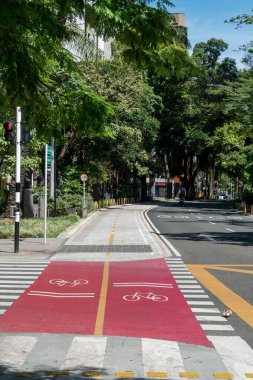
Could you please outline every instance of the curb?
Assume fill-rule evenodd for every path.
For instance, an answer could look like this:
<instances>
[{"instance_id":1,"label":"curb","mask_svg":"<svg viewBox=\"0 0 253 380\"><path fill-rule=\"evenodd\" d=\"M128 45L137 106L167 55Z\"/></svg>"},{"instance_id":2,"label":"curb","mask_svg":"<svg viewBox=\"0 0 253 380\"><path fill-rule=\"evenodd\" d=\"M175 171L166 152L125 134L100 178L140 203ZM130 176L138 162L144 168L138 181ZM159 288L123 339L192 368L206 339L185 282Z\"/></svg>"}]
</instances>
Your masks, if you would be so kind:
<instances>
[{"instance_id":1,"label":"curb","mask_svg":"<svg viewBox=\"0 0 253 380\"><path fill-rule=\"evenodd\" d=\"M57 236L60 238L68 238L70 237L78 231L78 229L88 223L97 215L98 211L93 211L84 219L81 220L75 223Z\"/></svg>"}]
</instances>

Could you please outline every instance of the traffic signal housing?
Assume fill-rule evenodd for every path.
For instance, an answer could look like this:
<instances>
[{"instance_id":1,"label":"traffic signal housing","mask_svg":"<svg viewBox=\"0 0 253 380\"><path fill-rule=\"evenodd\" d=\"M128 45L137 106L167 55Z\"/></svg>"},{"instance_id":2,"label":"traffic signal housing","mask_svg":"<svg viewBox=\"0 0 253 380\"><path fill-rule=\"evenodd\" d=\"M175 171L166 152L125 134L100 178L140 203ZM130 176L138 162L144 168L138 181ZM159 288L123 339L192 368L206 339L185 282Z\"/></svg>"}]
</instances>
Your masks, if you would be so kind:
<instances>
[{"instance_id":1,"label":"traffic signal housing","mask_svg":"<svg viewBox=\"0 0 253 380\"><path fill-rule=\"evenodd\" d=\"M21 127L21 142L24 144L28 142L30 142L30 141L32 138L30 130L23 125Z\"/></svg>"},{"instance_id":2,"label":"traffic signal housing","mask_svg":"<svg viewBox=\"0 0 253 380\"><path fill-rule=\"evenodd\" d=\"M13 142L15 137L15 122L13 120L9 120L4 123L4 136L5 140L9 142Z\"/></svg>"}]
</instances>

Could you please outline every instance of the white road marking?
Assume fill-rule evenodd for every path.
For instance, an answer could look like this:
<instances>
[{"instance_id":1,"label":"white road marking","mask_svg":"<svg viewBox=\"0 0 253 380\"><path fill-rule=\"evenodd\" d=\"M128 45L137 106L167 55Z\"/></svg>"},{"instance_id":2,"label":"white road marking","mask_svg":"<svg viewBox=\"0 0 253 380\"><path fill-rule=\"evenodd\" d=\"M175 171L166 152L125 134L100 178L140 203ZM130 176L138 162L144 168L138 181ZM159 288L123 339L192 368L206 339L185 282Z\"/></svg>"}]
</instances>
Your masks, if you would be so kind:
<instances>
[{"instance_id":1,"label":"white road marking","mask_svg":"<svg viewBox=\"0 0 253 380\"><path fill-rule=\"evenodd\" d=\"M201 219L203 218L199 216L195 216L199 219Z\"/></svg>"},{"instance_id":2,"label":"white road marking","mask_svg":"<svg viewBox=\"0 0 253 380\"><path fill-rule=\"evenodd\" d=\"M0 355L1 365L9 369L15 369L19 370L25 361L27 357L37 341L37 337L25 336L20 336L14 335L16 336L8 336L4 338L0 341Z\"/></svg>"},{"instance_id":3,"label":"white road marking","mask_svg":"<svg viewBox=\"0 0 253 380\"><path fill-rule=\"evenodd\" d=\"M182 259L180 258L166 258L166 260L165 258L166 262L183 263Z\"/></svg>"},{"instance_id":4,"label":"white road marking","mask_svg":"<svg viewBox=\"0 0 253 380\"><path fill-rule=\"evenodd\" d=\"M190 289L181 289L181 292L184 293L205 293L204 290L200 290Z\"/></svg>"},{"instance_id":5,"label":"white road marking","mask_svg":"<svg viewBox=\"0 0 253 380\"><path fill-rule=\"evenodd\" d=\"M187 301L188 305L213 305L215 304L211 301Z\"/></svg>"},{"instance_id":6,"label":"white road marking","mask_svg":"<svg viewBox=\"0 0 253 380\"><path fill-rule=\"evenodd\" d=\"M9 289L0 289L0 298L2 298L1 294L17 294L18 292L18 290ZM2 286L0 287L2 288Z\"/></svg>"},{"instance_id":7,"label":"white road marking","mask_svg":"<svg viewBox=\"0 0 253 380\"><path fill-rule=\"evenodd\" d=\"M7 271L9 270L4 271L0 270L0 277L2 277L2 275L11 274L15 274L16 276L16 278L20 278L19 273L25 274L22 269L22 273L19 269L19 271ZM26 273L30 275L35 275L39 276L41 273L41 271L37 272L39 271L30 271Z\"/></svg>"},{"instance_id":8,"label":"white road marking","mask_svg":"<svg viewBox=\"0 0 253 380\"><path fill-rule=\"evenodd\" d=\"M75 337L73 340L68 352L66 356L65 364L61 367L62 370L67 369L72 370L70 369L83 368L89 368L98 370L103 368L103 364L106 347L107 339L106 337Z\"/></svg>"},{"instance_id":9,"label":"white road marking","mask_svg":"<svg viewBox=\"0 0 253 380\"><path fill-rule=\"evenodd\" d=\"M176 280L177 284L198 284L198 281L194 280L182 280L178 279L180 280Z\"/></svg>"},{"instance_id":10,"label":"white road marking","mask_svg":"<svg viewBox=\"0 0 253 380\"><path fill-rule=\"evenodd\" d=\"M4 302L0 302L0 306L4 307L8 307L8 306L12 305L13 302L6 302L2 301Z\"/></svg>"},{"instance_id":11,"label":"white road marking","mask_svg":"<svg viewBox=\"0 0 253 380\"><path fill-rule=\"evenodd\" d=\"M213 222L209 222L209 224L211 224L215 225L217 223Z\"/></svg>"},{"instance_id":12,"label":"white road marking","mask_svg":"<svg viewBox=\"0 0 253 380\"><path fill-rule=\"evenodd\" d=\"M38 276L14 276L4 275L0 275L0 278L3 279L17 279L15 280L20 279L28 279L26 280L30 279L33 280L37 279Z\"/></svg>"},{"instance_id":13,"label":"white road marking","mask_svg":"<svg viewBox=\"0 0 253 380\"><path fill-rule=\"evenodd\" d=\"M9 288L16 289L24 290L30 285L18 285L6 284L8 285L4 284L0 284L1 290L2 288L6 288L11 289ZM0 291L0 293L5 293L9 291L5 289L6 290ZM17 292L17 290L13 290L13 292Z\"/></svg>"},{"instance_id":14,"label":"white road marking","mask_svg":"<svg viewBox=\"0 0 253 380\"><path fill-rule=\"evenodd\" d=\"M19 295L0 295L0 299L2 300L7 299L13 300L19 298ZM7 293L7 292L8 291L4 292Z\"/></svg>"},{"instance_id":15,"label":"white road marking","mask_svg":"<svg viewBox=\"0 0 253 380\"><path fill-rule=\"evenodd\" d=\"M229 228L224 228L227 230L231 232L235 232L235 231Z\"/></svg>"},{"instance_id":16,"label":"white road marking","mask_svg":"<svg viewBox=\"0 0 253 380\"><path fill-rule=\"evenodd\" d=\"M221 313L219 309L215 308L193 308L195 307L191 308L191 310L195 313L216 313L220 314Z\"/></svg>"},{"instance_id":17,"label":"white road marking","mask_svg":"<svg viewBox=\"0 0 253 380\"><path fill-rule=\"evenodd\" d=\"M190 273L187 269L185 270L184 271L179 269L180 270L171 270L171 274L189 274Z\"/></svg>"},{"instance_id":18,"label":"white road marking","mask_svg":"<svg viewBox=\"0 0 253 380\"><path fill-rule=\"evenodd\" d=\"M153 283L139 282L136 282L132 283L113 283L113 286L116 287L144 287L142 286L151 287L156 287L169 288L173 288L173 285L169 283Z\"/></svg>"},{"instance_id":19,"label":"white road marking","mask_svg":"<svg viewBox=\"0 0 253 380\"><path fill-rule=\"evenodd\" d=\"M204 234L197 235L200 237L204 237L208 240L215 242L216 241L212 236Z\"/></svg>"},{"instance_id":20,"label":"white road marking","mask_svg":"<svg viewBox=\"0 0 253 380\"><path fill-rule=\"evenodd\" d=\"M0 278L0 283L1 285L0 286L4 286L2 284L9 284L24 285L29 285L33 283L33 281L26 281L20 280L22 281L16 280L17 281L11 280L12 281L6 280L1 280Z\"/></svg>"},{"instance_id":21,"label":"white road marking","mask_svg":"<svg viewBox=\"0 0 253 380\"><path fill-rule=\"evenodd\" d=\"M204 321L209 322L207 321L214 322L227 322L225 318L220 316L214 316L203 315L199 316L196 316L197 320L200 321Z\"/></svg>"},{"instance_id":22,"label":"white road marking","mask_svg":"<svg viewBox=\"0 0 253 380\"><path fill-rule=\"evenodd\" d=\"M197 298L201 299L201 298L203 299L204 298L208 299L209 297L208 295L204 294L193 294L195 295L191 294L185 294L184 297L187 298Z\"/></svg>"},{"instance_id":23,"label":"white road marking","mask_svg":"<svg viewBox=\"0 0 253 380\"><path fill-rule=\"evenodd\" d=\"M190 275L174 275L173 277L176 279L194 279L194 276Z\"/></svg>"},{"instance_id":24,"label":"white road marking","mask_svg":"<svg viewBox=\"0 0 253 380\"><path fill-rule=\"evenodd\" d=\"M199 285L182 285L180 284L178 285L180 289L201 289L201 286Z\"/></svg>"},{"instance_id":25,"label":"white road marking","mask_svg":"<svg viewBox=\"0 0 253 380\"><path fill-rule=\"evenodd\" d=\"M180 379L179 373L184 371L184 367L182 358L178 344L176 342L159 340L147 339L142 338L142 350L143 354L144 374L145 378L149 372L168 372L171 378L176 379Z\"/></svg>"},{"instance_id":26,"label":"white road marking","mask_svg":"<svg viewBox=\"0 0 253 380\"><path fill-rule=\"evenodd\" d=\"M234 331L234 328L232 326L228 325L224 325L208 324L201 324L202 329L206 331L208 330L213 331L217 330L218 331ZM209 339L210 341L210 338Z\"/></svg>"},{"instance_id":27,"label":"white road marking","mask_svg":"<svg viewBox=\"0 0 253 380\"><path fill-rule=\"evenodd\" d=\"M147 214L148 209L144 214L145 214L146 218L148 221L150 225L153 229L159 236L163 241L167 247L171 250L174 255L178 257L181 257L181 255L176 249L164 236L160 234L160 232L154 225L151 221Z\"/></svg>"},{"instance_id":28,"label":"white road marking","mask_svg":"<svg viewBox=\"0 0 253 380\"><path fill-rule=\"evenodd\" d=\"M221 357L228 371L233 374L235 379L245 379L245 373L253 373L253 350L241 337L237 336L229 337L231 336L210 336L209 339L213 344L218 353Z\"/></svg>"}]
</instances>

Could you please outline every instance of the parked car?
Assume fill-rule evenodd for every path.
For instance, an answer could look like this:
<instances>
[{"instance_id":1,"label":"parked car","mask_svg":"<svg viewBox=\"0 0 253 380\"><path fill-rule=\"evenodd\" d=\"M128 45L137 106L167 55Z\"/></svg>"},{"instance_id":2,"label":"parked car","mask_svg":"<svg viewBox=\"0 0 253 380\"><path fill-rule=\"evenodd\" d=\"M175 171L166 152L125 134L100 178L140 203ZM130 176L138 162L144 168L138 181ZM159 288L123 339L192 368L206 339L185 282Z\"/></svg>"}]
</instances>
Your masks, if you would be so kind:
<instances>
[{"instance_id":1,"label":"parked car","mask_svg":"<svg viewBox=\"0 0 253 380\"><path fill-rule=\"evenodd\" d=\"M218 194L218 199L221 200L229 198L228 197L228 192L226 191L219 191Z\"/></svg>"}]
</instances>

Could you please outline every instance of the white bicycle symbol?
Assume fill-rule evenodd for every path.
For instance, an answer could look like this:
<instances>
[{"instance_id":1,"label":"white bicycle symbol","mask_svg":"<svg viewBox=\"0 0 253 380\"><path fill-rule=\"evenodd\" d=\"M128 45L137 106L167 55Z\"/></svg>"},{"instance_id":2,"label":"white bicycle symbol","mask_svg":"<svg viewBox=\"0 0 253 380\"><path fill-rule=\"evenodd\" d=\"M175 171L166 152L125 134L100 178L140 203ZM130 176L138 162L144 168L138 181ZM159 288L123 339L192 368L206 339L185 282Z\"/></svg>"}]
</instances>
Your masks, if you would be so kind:
<instances>
[{"instance_id":1,"label":"white bicycle symbol","mask_svg":"<svg viewBox=\"0 0 253 380\"><path fill-rule=\"evenodd\" d=\"M82 279L77 279L71 282L72 281L69 281L61 279L53 279L49 281L50 284L54 284L61 287L66 286L71 287L75 287L79 285L83 285L88 283L88 280Z\"/></svg>"},{"instance_id":2,"label":"white bicycle symbol","mask_svg":"<svg viewBox=\"0 0 253 380\"><path fill-rule=\"evenodd\" d=\"M154 301L159 302L164 302L168 301L168 297L163 295L157 295L153 293L141 293L137 292L132 295L127 295L123 296L123 299L127 301L138 301L142 298L143 298Z\"/></svg>"}]
</instances>

